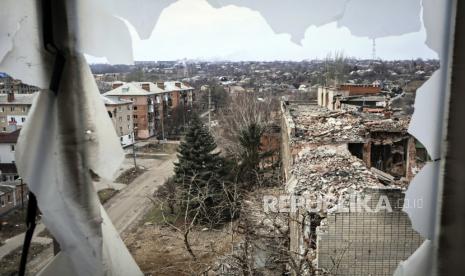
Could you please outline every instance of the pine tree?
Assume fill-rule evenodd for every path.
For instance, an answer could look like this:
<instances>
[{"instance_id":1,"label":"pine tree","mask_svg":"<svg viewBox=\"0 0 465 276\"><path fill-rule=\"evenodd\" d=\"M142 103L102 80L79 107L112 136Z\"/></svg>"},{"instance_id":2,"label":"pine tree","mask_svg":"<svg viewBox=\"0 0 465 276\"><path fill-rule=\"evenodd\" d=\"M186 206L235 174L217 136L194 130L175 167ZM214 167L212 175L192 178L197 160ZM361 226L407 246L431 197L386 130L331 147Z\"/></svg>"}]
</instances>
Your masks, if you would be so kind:
<instances>
[{"instance_id":1,"label":"pine tree","mask_svg":"<svg viewBox=\"0 0 465 276\"><path fill-rule=\"evenodd\" d=\"M175 162L175 181L180 192L181 202L181 207L185 208L188 201L188 208L197 213L199 208L203 208L199 216L200 219L221 213L214 209L224 201L225 197L223 186L226 177L228 173L225 160L221 157L214 139L208 130L197 116L192 119L190 127L187 130L178 150L178 162Z\"/></svg>"},{"instance_id":2,"label":"pine tree","mask_svg":"<svg viewBox=\"0 0 465 276\"><path fill-rule=\"evenodd\" d=\"M260 182L266 170L260 166L262 161L272 156L272 152L264 150L261 140L266 130L265 126L258 123L251 123L241 130L238 136L239 144L241 148L238 165L239 173L239 179L250 188L252 188Z\"/></svg>"}]
</instances>

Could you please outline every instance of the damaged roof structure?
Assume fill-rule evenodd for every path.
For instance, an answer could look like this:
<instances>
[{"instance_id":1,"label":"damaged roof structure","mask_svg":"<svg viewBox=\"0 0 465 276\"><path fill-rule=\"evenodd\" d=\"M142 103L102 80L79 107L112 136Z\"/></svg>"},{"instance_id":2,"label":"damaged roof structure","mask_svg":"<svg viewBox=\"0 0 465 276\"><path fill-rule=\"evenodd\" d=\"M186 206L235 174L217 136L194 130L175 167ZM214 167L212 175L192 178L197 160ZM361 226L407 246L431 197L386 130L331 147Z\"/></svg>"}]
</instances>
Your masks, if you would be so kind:
<instances>
[{"instance_id":1,"label":"damaged roof structure","mask_svg":"<svg viewBox=\"0 0 465 276\"><path fill-rule=\"evenodd\" d=\"M370 138L370 133L379 131L396 132L406 135L410 120L410 116L404 116L385 118L383 114L365 113L355 111L341 110L330 110L324 107L312 104L294 103L284 113L288 120L293 122L294 126L292 141L290 142L297 143L301 142L326 143L363 142Z\"/></svg>"},{"instance_id":2,"label":"damaged roof structure","mask_svg":"<svg viewBox=\"0 0 465 276\"><path fill-rule=\"evenodd\" d=\"M287 193L296 196L302 196L314 203L316 199L322 198L324 203L314 210L301 207L295 212L291 212L289 224L290 232L290 250L296 253L296 257L306 258L311 265L306 269L332 275L392 275L398 263L412 254L424 240L413 230L408 216L402 210L405 189L409 179L414 176L415 156L415 141L407 132L410 117L392 112L379 113L365 112L356 109L342 110L332 110L314 103L294 102L282 102L282 157ZM335 207L347 206L346 200L354 196L366 199L369 207L378 207L381 198L387 202L391 211L373 212L358 209L345 211Z\"/></svg>"}]
</instances>

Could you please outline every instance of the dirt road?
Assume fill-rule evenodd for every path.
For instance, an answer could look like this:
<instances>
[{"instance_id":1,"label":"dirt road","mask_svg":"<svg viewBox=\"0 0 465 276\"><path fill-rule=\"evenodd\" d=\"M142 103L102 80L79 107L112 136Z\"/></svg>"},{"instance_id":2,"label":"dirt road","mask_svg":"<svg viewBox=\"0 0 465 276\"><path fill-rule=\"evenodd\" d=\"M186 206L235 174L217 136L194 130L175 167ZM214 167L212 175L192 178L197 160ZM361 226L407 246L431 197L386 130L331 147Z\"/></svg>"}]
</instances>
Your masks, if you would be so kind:
<instances>
[{"instance_id":1,"label":"dirt road","mask_svg":"<svg viewBox=\"0 0 465 276\"><path fill-rule=\"evenodd\" d=\"M173 162L176 158L176 154L171 154L167 155L155 155L151 158L139 159L137 164L147 168L147 171L138 177L129 185L108 201L105 205L105 207L116 229L121 233L123 233L131 228L130 226L134 225L152 205L151 201L147 197L151 196L156 189L169 177L173 174Z\"/></svg>"}]
</instances>

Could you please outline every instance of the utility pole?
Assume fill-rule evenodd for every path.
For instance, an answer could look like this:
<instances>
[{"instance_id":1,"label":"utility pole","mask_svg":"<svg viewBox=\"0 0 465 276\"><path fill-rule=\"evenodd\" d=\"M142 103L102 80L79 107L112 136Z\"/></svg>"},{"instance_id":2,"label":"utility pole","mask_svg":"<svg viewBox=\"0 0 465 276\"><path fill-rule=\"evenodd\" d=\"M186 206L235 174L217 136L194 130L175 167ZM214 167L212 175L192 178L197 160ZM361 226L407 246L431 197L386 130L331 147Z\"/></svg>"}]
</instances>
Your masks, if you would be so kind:
<instances>
[{"instance_id":1,"label":"utility pole","mask_svg":"<svg viewBox=\"0 0 465 276\"><path fill-rule=\"evenodd\" d=\"M20 183L21 187L20 185L21 189L21 209L24 209L24 192L23 185L24 185L22 177L20 179L21 182Z\"/></svg>"},{"instance_id":2,"label":"utility pole","mask_svg":"<svg viewBox=\"0 0 465 276\"><path fill-rule=\"evenodd\" d=\"M134 168L136 172L137 170L136 157L135 142L135 134L137 130L137 127L134 127L133 138L133 142L132 146L133 150L133 154Z\"/></svg>"},{"instance_id":3,"label":"utility pole","mask_svg":"<svg viewBox=\"0 0 465 276\"><path fill-rule=\"evenodd\" d=\"M376 59L376 41L373 37L372 42L372 60L375 61Z\"/></svg>"},{"instance_id":4,"label":"utility pole","mask_svg":"<svg viewBox=\"0 0 465 276\"><path fill-rule=\"evenodd\" d=\"M211 129L211 87L209 86L208 103L208 126L210 132Z\"/></svg>"},{"instance_id":5,"label":"utility pole","mask_svg":"<svg viewBox=\"0 0 465 276\"><path fill-rule=\"evenodd\" d=\"M164 111L163 109L161 116L161 120L162 136L162 141L166 140L165 139L164 128Z\"/></svg>"}]
</instances>

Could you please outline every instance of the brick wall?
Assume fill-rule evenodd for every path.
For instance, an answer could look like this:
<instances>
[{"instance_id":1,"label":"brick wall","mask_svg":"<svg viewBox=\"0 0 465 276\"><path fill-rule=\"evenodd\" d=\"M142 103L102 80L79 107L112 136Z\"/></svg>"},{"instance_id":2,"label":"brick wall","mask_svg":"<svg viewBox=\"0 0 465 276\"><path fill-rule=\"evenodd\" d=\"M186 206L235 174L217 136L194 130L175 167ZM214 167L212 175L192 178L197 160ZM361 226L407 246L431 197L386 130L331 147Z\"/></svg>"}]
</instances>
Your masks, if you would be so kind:
<instances>
[{"instance_id":1,"label":"brick wall","mask_svg":"<svg viewBox=\"0 0 465 276\"><path fill-rule=\"evenodd\" d=\"M381 92L381 88L379 86L367 85L340 85L338 90L343 91L348 91L350 96L351 95L357 95L372 94L376 94Z\"/></svg>"}]
</instances>

